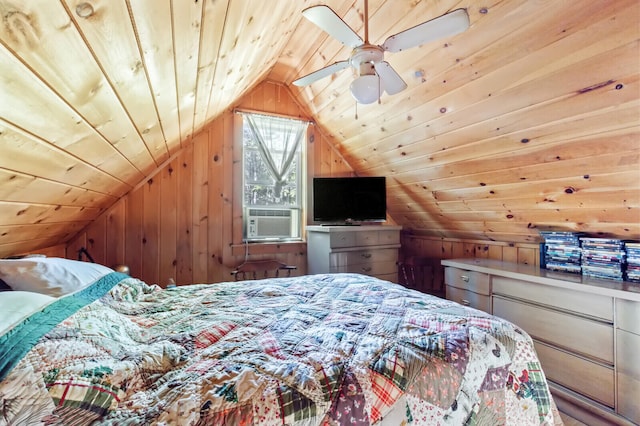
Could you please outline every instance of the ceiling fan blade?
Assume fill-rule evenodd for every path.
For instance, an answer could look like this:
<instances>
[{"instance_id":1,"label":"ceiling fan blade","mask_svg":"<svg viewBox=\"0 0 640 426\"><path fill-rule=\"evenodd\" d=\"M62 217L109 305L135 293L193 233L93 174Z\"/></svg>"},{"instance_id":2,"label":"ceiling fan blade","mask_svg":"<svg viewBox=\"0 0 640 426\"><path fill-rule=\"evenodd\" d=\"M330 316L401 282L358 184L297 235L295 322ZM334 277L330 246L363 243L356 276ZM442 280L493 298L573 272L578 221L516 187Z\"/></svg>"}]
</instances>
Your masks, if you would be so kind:
<instances>
[{"instance_id":1,"label":"ceiling fan blade","mask_svg":"<svg viewBox=\"0 0 640 426\"><path fill-rule=\"evenodd\" d=\"M427 42L461 33L469 27L469 18L465 9L458 9L449 13L428 21L389 37L385 41L381 47L386 51L397 52L423 44Z\"/></svg>"},{"instance_id":2,"label":"ceiling fan blade","mask_svg":"<svg viewBox=\"0 0 640 426\"><path fill-rule=\"evenodd\" d=\"M403 79L400 76L391 66L387 61L383 61L375 64L375 69L379 76L380 77L383 89L390 95L393 95L405 89L407 86Z\"/></svg>"},{"instance_id":3,"label":"ceiling fan blade","mask_svg":"<svg viewBox=\"0 0 640 426\"><path fill-rule=\"evenodd\" d=\"M315 82L316 81L335 73L350 66L348 59L344 61L340 61L315 71L292 82L297 86L305 86Z\"/></svg>"},{"instance_id":4,"label":"ceiling fan blade","mask_svg":"<svg viewBox=\"0 0 640 426\"><path fill-rule=\"evenodd\" d=\"M308 7L302 12L303 16L333 37L345 45L353 48L362 45L363 41L330 7L323 5Z\"/></svg>"}]
</instances>

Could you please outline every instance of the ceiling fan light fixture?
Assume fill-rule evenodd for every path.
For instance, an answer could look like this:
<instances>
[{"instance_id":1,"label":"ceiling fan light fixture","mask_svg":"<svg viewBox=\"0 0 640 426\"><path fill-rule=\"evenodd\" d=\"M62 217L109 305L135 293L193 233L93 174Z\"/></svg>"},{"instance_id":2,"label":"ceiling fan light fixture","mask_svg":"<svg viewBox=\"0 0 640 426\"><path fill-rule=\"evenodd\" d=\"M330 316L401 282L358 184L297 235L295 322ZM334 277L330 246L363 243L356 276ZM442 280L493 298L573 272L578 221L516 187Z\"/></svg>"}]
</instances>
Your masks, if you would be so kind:
<instances>
[{"instance_id":1,"label":"ceiling fan light fixture","mask_svg":"<svg viewBox=\"0 0 640 426\"><path fill-rule=\"evenodd\" d=\"M352 95L358 103L365 104L370 104L377 101L380 96L380 83L378 75L374 74L365 74L367 75L362 75L357 78L351 83L350 88Z\"/></svg>"}]
</instances>

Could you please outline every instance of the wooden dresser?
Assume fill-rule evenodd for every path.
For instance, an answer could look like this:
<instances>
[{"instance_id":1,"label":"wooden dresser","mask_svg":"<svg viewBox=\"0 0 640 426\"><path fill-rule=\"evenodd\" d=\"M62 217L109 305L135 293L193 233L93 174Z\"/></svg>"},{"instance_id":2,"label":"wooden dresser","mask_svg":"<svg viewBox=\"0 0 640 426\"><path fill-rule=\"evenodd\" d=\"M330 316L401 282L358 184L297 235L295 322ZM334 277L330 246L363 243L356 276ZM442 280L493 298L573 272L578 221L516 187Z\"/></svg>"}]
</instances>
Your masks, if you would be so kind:
<instances>
[{"instance_id":1,"label":"wooden dresser","mask_svg":"<svg viewBox=\"0 0 640 426\"><path fill-rule=\"evenodd\" d=\"M444 259L447 298L488 312L517 324L531 335L558 407L572 416L588 424L640 424L640 284L593 279L578 275L545 270L525 265L482 259Z\"/></svg>"},{"instance_id":2,"label":"wooden dresser","mask_svg":"<svg viewBox=\"0 0 640 426\"><path fill-rule=\"evenodd\" d=\"M366 274L397 283L397 270L398 250L400 246L400 226L366 225L361 226L307 226L307 258L309 274L349 272Z\"/></svg>"}]
</instances>

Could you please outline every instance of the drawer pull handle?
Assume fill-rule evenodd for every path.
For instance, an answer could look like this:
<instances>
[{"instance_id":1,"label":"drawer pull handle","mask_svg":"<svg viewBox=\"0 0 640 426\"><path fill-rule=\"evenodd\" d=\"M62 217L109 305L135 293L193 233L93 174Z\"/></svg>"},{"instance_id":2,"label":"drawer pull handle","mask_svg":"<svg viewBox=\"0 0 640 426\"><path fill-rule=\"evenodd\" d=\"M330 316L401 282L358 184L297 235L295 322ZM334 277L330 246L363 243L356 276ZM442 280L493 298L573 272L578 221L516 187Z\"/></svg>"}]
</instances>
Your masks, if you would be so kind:
<instances>
[{"instance_id":1,"label":"drawer pull handle","mask_svg":"<svg viewBox=\"0 0 640 426\"><path fill-rule=\"evenodd\" d=\"M460 303L465 306L470 306L471 304L469 300L463 299L462 299Z\"/></svg>"},{"instance_id":2,"label":"drawer pull handle","mask_svg":"<svg viewBox=\"0 0 640 426\"><path fill-rule=\"evenodd\" d=\"M370 267L362 267L362 271L366 273L367 272L369 272L373 269Z\"/></svg>"},{"instance_id":3,"label":"drawer pull handle","mask_svg":"<svg viewBox=\"0 0 640 426\"><path fill-rule=\"evenodd\" d=\"M469 276L463 275L461 275L461 277L462 281L467 282L469 282Z\"/></svg>"},{"instance_id":4,"label":"drawer pull handle","mask_svg":"<svg viewBox=\"0 0 640 426\"><path fill-rule=\"evenodd\" d=\"M366 258L366 259L371 258L372 254L370 253L365 253L361 254L361 257Z\"/></svg>"}]
</instances>

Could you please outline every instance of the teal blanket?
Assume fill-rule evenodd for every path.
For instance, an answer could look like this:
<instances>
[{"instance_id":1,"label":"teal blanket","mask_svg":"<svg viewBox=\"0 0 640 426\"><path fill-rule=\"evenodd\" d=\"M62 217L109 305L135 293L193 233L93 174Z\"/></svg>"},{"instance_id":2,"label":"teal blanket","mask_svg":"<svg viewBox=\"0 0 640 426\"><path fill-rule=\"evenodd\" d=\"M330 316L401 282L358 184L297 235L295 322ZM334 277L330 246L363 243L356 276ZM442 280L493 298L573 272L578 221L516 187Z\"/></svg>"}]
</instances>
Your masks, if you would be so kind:
<instances>
[{"instance_id":1,"label":"teal blanket","mask_svg":"<svg viewBox=\"0 0 640 426\"><path fill-rule=\"evenodd\" d=\"M129 276L115 272L102 277L93 284L78 292L68 296L60 298L42 310L33 314L8 332L0 337L0 381L4 379L14 366L46 334L62 321L76 312L83 307L97 300L109 291L120 281Z\"/></svg>"}]
</instances>

